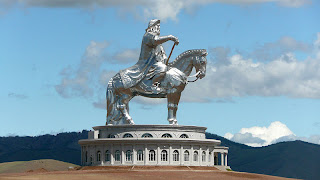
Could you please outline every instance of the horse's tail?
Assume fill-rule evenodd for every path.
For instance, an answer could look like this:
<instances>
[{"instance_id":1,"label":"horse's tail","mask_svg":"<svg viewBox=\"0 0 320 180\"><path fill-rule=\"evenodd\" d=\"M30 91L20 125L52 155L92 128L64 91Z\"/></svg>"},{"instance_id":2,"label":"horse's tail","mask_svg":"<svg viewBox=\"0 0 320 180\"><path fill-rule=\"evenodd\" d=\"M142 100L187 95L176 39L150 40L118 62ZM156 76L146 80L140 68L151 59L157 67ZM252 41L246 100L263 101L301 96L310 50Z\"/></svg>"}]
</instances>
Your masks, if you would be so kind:
<instances>
[{"instance_id":1,"label":"horse's tail","mask_svg":"<svg viewBox=\"0 0 320 180\"><path fill-rule=\"evenodd\" d=\"M117 107L119 104L118 98L115 93L115 89L113 85L114 79L115 78L111 78L108 84L106 95L107 105L107 125L109 124L113 124L112 122L118 119L120 119L119 118L121 114L117 109Z\"/></svg>"}]
</instances>

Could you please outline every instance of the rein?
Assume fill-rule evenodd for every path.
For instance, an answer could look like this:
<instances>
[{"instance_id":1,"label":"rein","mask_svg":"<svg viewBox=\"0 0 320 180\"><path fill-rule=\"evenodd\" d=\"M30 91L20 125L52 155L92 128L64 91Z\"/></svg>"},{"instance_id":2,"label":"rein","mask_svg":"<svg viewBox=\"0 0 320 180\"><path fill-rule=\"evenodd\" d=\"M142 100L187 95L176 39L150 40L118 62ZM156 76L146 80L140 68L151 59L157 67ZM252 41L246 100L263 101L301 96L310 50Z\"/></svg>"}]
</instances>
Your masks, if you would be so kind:
<instances>
[{"instance_id":1,"label":"rein","mask_svg":"<svg viewBox=\"0 0 320 180\"><path fill-rule=\"evenodd\" d=\"M174 43L173 47L172 48L169 56L165 64L168 65L168 63L173 51L176 44Z\"/></svg>"},{"instance_id":2,"label":"rein","mask_svg":"<svg viewBox=\"0 0 320 180\"><path fill-rule=\"evenodd\" d=\"M196 82L199 78L198 76L195 80L191 81L188 80L187 82Z\"/></svg>"}]
</instances>

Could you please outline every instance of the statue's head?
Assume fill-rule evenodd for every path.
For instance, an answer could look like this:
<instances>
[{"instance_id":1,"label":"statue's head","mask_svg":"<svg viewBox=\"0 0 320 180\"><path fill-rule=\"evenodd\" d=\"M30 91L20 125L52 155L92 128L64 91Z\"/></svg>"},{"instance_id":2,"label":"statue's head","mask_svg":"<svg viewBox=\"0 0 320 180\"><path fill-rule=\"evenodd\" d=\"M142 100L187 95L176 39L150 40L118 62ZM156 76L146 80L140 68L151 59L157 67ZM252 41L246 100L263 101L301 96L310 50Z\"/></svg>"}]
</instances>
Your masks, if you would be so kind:
<instances>
[{"instance_id":1,"label":"statue's head","mask_svg":"<svg viewBox=\"0 0 320 180\"><path fill-rule=\"evenodd\" d=\"M148 25L148 29L147 27L146 32L150 32L154 33L158 35L160 35L160 20L158 19L154 19L150 20L150 21Z\"/></svg>"}]
</instances>

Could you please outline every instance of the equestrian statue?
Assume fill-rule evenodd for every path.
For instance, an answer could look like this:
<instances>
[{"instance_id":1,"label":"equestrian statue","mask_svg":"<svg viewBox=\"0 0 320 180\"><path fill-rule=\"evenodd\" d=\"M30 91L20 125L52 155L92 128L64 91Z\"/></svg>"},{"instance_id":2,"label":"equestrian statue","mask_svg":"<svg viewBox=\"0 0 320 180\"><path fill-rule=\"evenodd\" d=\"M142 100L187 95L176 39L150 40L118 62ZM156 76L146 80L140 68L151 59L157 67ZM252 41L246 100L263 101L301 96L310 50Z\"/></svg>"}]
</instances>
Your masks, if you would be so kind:
<instances>
[{"instance_id":1,"label":"equestrian statue","mask_svg":"<svg viewBox=\"0 0 320 180\"><path fill-rule=\"evenodd\" d=\"M126 69L122 70L112 77L108 84L106 95L107 105L107 121L106 125L113 125L134 124L134 122L129 114L129 101L136 96L142 96L150 98L167 98L168 118L169 124L173 125L177 125L176 113L178 108L178 104L180 100L181 94L188 82L188 77L196 77L197 79L205 77L207 60L206 61L207 51L203 49L188 50L179 55L172 63L167 63L175 46L179 44L178 38L172 35L164 36L160 36L160 20L156 19L150 21L142 40L140 55L138 62L134 65ZM171 52L168 59L162 44L170 40L174 42ZM194 67L196 71L196 75L190 76L190 75Z\"/></svg>"}]
</instances>

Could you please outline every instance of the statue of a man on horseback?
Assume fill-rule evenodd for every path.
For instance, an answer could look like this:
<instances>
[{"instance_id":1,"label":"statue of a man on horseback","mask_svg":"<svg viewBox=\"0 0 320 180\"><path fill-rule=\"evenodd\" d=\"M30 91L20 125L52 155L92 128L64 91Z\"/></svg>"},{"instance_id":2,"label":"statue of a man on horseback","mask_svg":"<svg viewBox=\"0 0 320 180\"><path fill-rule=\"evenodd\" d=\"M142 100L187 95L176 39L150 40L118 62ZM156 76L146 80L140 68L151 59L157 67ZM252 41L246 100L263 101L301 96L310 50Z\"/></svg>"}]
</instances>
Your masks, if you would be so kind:
<instances>
[{"instance_id":1,"label":"statue of a man on horseback","mask_svg":"<svg viewBox=\"0 0 320 180\"><path fill-rule=\"evenodd\" d=\"M145 78L152 79L153 83L151 89L154 94L160 94L161 90L159 85L164 76L167 71L167 61L168 59L164 50L162 44L170 40L174 41L177 46L180 43L177 37L171 35L165 36L160 36L160 20L156 19L152 19L149 23L145 33L142 40L140 55L138 62L133 66L129 68L120 71L120 75L125 88L130 88L138 84L141 80Z\"/></svg>"},{"instance_id":2,"label":"statue of a man on horseback","mask_svg":"<svg viewBox=\"0 0 320 180\"><path fill-rule=\"evenodd\" d=\"M123 70L122 70L109 80L106 94L107 98L107 125L135 124L129 114L129 101L136 96L142 96L152 98L167 98L168 102L168 118L169 124L177 125L176 114L182 91L183 91L187 83L187 78L195 67L196 73L193 77L202 79L205 75L206 71L206 62L207 51L204 49L188 50L178 56L172 63L167 63L170 57L174 46L179 44L179 39L172 35L164 36L160 36L160 20L155 19L150 21L142 40L140 56L138 62L133 66ZM175 42L168 59L162 44L170 40Z\"/></svg>"}]
</instances>

